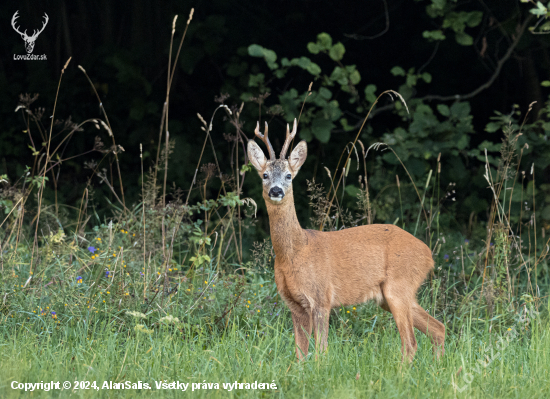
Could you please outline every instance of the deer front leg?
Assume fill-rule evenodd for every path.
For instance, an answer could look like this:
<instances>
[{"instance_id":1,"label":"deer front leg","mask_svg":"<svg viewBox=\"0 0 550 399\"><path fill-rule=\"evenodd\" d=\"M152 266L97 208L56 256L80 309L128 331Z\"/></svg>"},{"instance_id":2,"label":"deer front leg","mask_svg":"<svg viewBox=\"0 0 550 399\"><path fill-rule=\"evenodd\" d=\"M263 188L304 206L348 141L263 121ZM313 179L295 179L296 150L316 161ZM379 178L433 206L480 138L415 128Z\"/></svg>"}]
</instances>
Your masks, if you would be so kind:
<instances>
[{"instance_id":1,"label":"deer front leg","mask_svg":"<svg viewBox=\"0 0 550 399\"><path fill-rule=\"evenodd\" d=\"M314 309L312 313L313 313L313 329L315 334L316 354L317 359L318 353L327 351L328 341L329 321L330 313L330 309Z\"/></svg>"},{"instance_id":2,"label":"deer front leg","mask_svg":"<svg viewBox=\"0 0 550 399\"><path fill-rule=\"evenodd\" d=\"M296 349L296 355L298 360L303 360L307 356L308 352L309 342L309 338L311 334L312 329L311 316L306 310L299 306L295 306L291 311L294 329Z\"/></svg>"}]
</instances>

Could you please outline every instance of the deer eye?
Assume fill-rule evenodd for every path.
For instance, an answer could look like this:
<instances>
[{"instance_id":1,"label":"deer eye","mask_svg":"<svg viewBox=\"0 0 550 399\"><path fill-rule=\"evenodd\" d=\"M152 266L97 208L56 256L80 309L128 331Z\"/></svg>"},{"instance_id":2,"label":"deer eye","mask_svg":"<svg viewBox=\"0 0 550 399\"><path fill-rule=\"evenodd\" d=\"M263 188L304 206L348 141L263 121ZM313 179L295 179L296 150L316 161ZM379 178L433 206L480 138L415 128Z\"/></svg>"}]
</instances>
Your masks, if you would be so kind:
<instances>
[{"instance_id":1,"label":"deer eye","mask_svg":"<svg viewBox=\"0 0 550 399\"><path fill-rule=\"evenodd\" d=\"M264 173L263 176L264 179L267 179L268 177L267 173Z\"/></svg>"},{"instance_id":2,"label":"deer eye","mask_svg":"<svg viewBox=\"0 0 550 399\"><path fill-rule=\"evenodd\" d=\"M292 177L291 174L287 174L286 177L288 180L291 180Z\"/></svg>"}]
</instances>

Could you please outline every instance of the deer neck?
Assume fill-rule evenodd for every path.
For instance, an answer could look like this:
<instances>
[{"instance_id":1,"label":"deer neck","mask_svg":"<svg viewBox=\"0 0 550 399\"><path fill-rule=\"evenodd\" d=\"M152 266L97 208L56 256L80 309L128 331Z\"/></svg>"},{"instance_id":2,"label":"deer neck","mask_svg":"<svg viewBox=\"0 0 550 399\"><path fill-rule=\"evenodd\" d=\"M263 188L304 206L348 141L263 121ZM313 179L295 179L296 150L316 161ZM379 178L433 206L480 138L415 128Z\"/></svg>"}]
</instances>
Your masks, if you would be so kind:
<instances>
[{"instance_id":1,"label":"deer neck","mask_svg":"<svg viewBox=\"0 0 550 399\"><path fill-rule=\"evenodd\" d=\"M294 253L306 244L305 232L301 227L297 218L294 203L293 193L291 191L286 194L284 203L275 205L266 199L266 205L269 217L271 238L276 257L283 261L287 259L292 260Z\"/></svg>"}]
</instances>

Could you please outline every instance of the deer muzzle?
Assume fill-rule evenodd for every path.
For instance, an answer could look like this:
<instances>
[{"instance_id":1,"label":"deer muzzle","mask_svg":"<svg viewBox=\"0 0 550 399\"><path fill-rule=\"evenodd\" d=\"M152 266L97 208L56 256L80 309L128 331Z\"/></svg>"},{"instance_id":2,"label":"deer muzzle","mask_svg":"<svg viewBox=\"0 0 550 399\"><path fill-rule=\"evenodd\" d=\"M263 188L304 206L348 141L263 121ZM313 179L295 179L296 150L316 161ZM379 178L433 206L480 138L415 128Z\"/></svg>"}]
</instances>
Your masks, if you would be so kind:
<instances>
[{"instance_id":1,"label":"deer muzzle","mask_svg":"<svg viewBox=\"0 0 550 399\"><path fill-rule=\"evenodd\" d=\"M272 201L280 201L283 199L285 194L284 193L283 189L277 186L270 188L269 192L268 193L269 196Z\"/></svg>"}]
</instances>

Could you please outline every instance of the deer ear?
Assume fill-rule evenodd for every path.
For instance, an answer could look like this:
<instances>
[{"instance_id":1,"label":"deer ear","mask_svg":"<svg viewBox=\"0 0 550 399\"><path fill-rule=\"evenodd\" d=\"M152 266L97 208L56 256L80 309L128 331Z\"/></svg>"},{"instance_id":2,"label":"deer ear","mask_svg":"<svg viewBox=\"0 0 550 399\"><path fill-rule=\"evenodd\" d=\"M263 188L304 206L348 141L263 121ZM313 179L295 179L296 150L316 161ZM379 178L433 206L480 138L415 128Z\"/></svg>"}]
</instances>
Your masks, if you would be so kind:
<instances>
[{"instance_id":1,"label":"deer ear","mask_svg":"<svg viewBox=\"0 0 550 399\"><path fill-rule=\"evenodd\" d=\"M289 158L289 165L296 174L306 160L307 154L307 144L303 139L293 150Z\"/></svg>"},{"instance_id":2,"label":"deer ear","mask_svg":"<svg viewBox=\"0 0 550 399\"><path fill-rule=\"evenodd\" d=\"M253 166L260 172L266 167L267 160L262 150L254 140L249 140L247 146L248 157Z\"/></svg>"}]
</instances>

